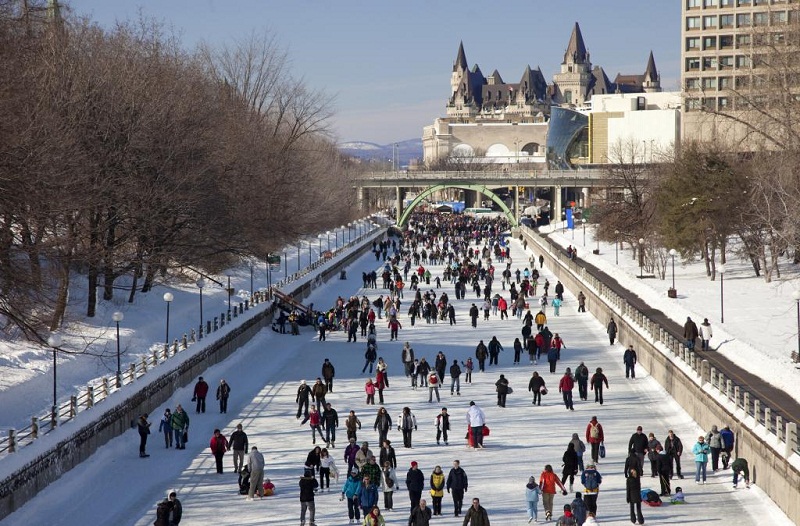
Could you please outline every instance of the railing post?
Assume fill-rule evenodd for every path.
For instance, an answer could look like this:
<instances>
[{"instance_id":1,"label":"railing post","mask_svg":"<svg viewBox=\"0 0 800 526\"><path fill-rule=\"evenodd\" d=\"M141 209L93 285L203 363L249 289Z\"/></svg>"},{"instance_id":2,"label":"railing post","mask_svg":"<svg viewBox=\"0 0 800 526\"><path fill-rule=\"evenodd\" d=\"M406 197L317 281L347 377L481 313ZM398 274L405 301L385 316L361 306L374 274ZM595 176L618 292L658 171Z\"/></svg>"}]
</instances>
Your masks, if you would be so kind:
<instances>
[{"instance_id":1,"label":"railing post","mask_svg":"<svg viewBox=\"0 0 800 526\"><path fill-rule=\"evenodd\" d=\"M755 422L757 425L760 424L761 410L761 404L760 399L756 398L754 398L753 403L753 410Z\"/></svg>"},{"instance_id":2,"label":"railing post","mask_svg":"<svg viewBox=\"0 0 800 526\"><path fill-rule=\"evenodd\" d=\"M38 417L32 417L31 420L31 431L30 435L33 440L37 439L38 438L39 428Z\"/></svg>"},{"instance_id":3,"label":"railing post","mask_svg":"<svg viewBox=\"0 0 800 526\"><path fill-rule=\"evenodd\" d=\"M775 420L775 434L779 440L786 441L784 436L785 431L783 423L783 417L779 415L776 415Z\"/></svg>"},{"instance_id":4,"label":"railing post","mask_svg":"<svg viewBox=\"0 0 800 526\"><path fill-rule=\"evenodd\" d=\"M88 385L90 386L87 386L87 409L93 407L95 402L94 397L94 388L92 385Z\"/></svg>"},{"instance_id":5,"label":"railing post","mask_svg":"<svg viewBox=\"0 0 800 526\"><path fill-rule=\"evenodd\" d=\"M233 309L232 316L233 318L237 318L239 309L237 305L234 305L232 311Z\"/></svg>"},{"instance_id":6,"label":"railing post","mask_svg":"<svg viewBox=\"0 0 800 526\"><path fill-rule=\"evenodd\" d=\"M766 429L768 432L772 432L772 428L771 423L772 425L771 412L771 408L765 406L764 411L764 425Z\"/></svg>"},{"instance_id":7,"label":"railing post","mask_svg":"<svg viewBox=\"0 0 800 526\"><path fill-rule=\"evenodd\" d=\"M199 325L198 334L198 341L203 339L203 331L204 329L202 324Z\"/></svg>"},{"instance_id":8,"label":"railing post","mask_svg":"<svg viewBox=\"0 0 800 526\"><path fill-rule=\"evenodd\" d=\"M226 319L224 311L220 316L220 328L225 326L226 320Z\"/></svg>"},{"instance_id":9,"label":"railing post","mask_svg":"<svg viewBox=\"0 0 800 526\"><path fill-rule=\"evenodd\" d=\"M183 334L182 340L181 341L181 345L184 350L188 348L188 338L186 334ZM193 330L192 331L192 341L194 341L194 337Z\"/></svg>"},{"instance_id":10,"label":"railing post","mask_svg":"<svg viewBox=\"0 0 800 526\"><path fill-rule=\"evenodd\" d=\"M75 418L77 411L78 402L77 401L77 396L73 395L70 398L69 411L69 415L70 419Z\"/></svg>"},{"instance_id":11,"label":"railing post","mask_svg":"<svg viewBox=\"0 0 800 526\"><path fill-rule=\"evenodd\" d=\"M745 413L749 415L750 413L750 392L746 391L742 393L742 402Z\"/></svg>"},{"instance_id":12,"label":"railing post","mask_svg":"<svg viewBox=\"0 0 800 526\"><path fill-rule=\"evenodd\" d=\"M737 409L740 405L739 400L740 390L739 386L734 386L733 388L733 392L734 404Z\"/></svg>"},{"instance_id":13,"label":"railing post","mask_svg":"<svg viewBox=\"0 0 800 526\"><path fill-rule=\"evenodd\" d=\"M107 377L103 377L101 382L102 396L103 400L109 396L109 382Z\"/></svg>"},{"instance_id":14,"label":"railing post","mask_svg":"<svg viewBox=\"0 0 800 526\"><path fill-rule=\"evenodd\" d=\"M729 400L733 400L733 384L731 380L727 378L725 386L726 388L725 392L726 396Z\"/></svg>"},{"instance_id":15,"label":"railing post","mask_svg":"<svg viewBox=\"0 0 800 526\"><path fill-rule=\"evenodd\" d=\"M189 342L191 343L195 343L197 341L196 338L196 333L194 328L192 328L190 332L189 338Z\"/></svg>"},{"instance_id":16,"label":"railing post","mask_svg":"<svg viewBox=\"0 0 800 526\"><path fill-rule=\"evenodd\" d=\"M147 358L146 357L142 357L141 363L141 367L142 371L143 374L147 372L148 368L147 362Z\"/></svg>"},{"instance_id":17,"label":"railing post","mask_svg":"<svg viewBox=\"0 0 800 526\"><path fill-rule=\"evenodd\" d=\"M172 346L172 351L173 355L177 354L178 350L178 338L174 339Z\"/></svg>"},{"instance_id":18,"label":"railing post","mask_svg":"<svg viewBox=\"0 0 800 526\"><path fill-rule=\"evenodd\" d=\"M703 359L701 363L701 385L711 382L711 371L713 371L713 367L711 367L709 362L707 359Z\"/></svg>"},{"instance_id":19,"label":"railing post","mask_svg":"<svg viewBox=\"0 0 800 526\"><path fill-rule=\"evenodd\" d=\"M136 367L134 363L131 363L129 369L129 374L132 382L136 380ZM165 357L168 356L168 350L165 350Z\"/></svg>"},{"instance_id":20,"label":"railing post","mask_svg":"<svg viewBox=\"0 0 800 526\"><path fill-rule=\"evenodd\" d=\"M8 453L14 453L16 450L16 433L14 429L9 429L8 434Z\"/></svg>"},{"instance_id":21,"label":"railing post","mask_svg":"<svg viewBox=\"0 0 800 526\"><path fill-rule=\"evenodd\" d=\"M786 424L785 437L786 447L784 455L788 459L792 453L796 452L798 449L797 424L793 422L787 422Z\"/></svg>"}]
</instances>

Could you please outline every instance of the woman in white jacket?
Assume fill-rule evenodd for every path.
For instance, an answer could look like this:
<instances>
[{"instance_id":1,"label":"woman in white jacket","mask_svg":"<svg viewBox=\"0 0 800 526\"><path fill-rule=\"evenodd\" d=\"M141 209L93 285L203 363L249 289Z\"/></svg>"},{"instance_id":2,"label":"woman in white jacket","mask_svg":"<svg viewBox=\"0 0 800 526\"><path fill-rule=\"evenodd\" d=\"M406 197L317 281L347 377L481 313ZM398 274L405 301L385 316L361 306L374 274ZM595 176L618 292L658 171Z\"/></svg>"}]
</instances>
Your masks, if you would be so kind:
<instances>
[{"instance_id":1,"label":"woman in white jacket","mask_svg":"<svg viewBox=\"0 0 800 526\"><path fill-rule=\"evenodd\" d=\"M327 449L322 449L320 455L320 492L324 491L326 487L330 489L330 476L332 473L334 477L338 482L338 470L335 464L334 458L330 456Z\"/></svg>"},{"instance_id":2,"label":"woman in white jacket","mask_svg":"<svg viewBox=\"0 0 800 526\"><path fill-rule=\"evenodd\" d=\"M699 328L699 333L701 340L701 351L709 351L709 346L710 340L713 335L712 327L710 323L706 317L703 322Z\"/></svg>"},{"instance_id":3,"label":"woman in white jacket","mask_svg":"<svg viewBox=\"0 0 800 526\"><path fill-rule=\"evenodd\" d=\"M404 445L405 448L412 448L412 431L417 429L417 425L415 417L409 407L404 407L401 414L397 417L397 429L402 432Z\"/></svg>"},{"instance_id":4,"label":"woman in white jacket","mask_svg":"<svg viewBox=\"0 0 800 526\"><path fill-rule=\"evenodd\" d=\"M391 463L389 461L385 461L382 470L380 487L384 495L384 510L393 510L393 491L398 487L398 481L395 469L391 467Z\"/></svg>"}]
</instances>

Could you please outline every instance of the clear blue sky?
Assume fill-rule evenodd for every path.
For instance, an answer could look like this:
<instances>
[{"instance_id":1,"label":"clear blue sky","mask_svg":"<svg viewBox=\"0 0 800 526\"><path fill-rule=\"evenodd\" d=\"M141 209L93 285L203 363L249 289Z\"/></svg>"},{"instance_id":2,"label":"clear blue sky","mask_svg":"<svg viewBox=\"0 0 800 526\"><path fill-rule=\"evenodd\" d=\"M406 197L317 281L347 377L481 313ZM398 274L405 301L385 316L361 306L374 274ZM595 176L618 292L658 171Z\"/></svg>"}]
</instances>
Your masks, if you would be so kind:
<instances>
[{"instance_id":1,"label":"clear blue sky","mask_svg":"<svg viewBox=\"0 0 800 526\"><path fill-rule=\"evenodd\" d=\"M361 140L383 144L421 137L423 127L444 114L453 62L462 39L470 67L477 62L486 76L496 68L507 82L518 82L526 65L540 66L549 83L559 68L574 22L579 22L593 64L603 66L611 80L618 73L643 73L649 52L652 48L665 90L677 90L679 82L680 40L680 2L673 0L507 0L502 2L444 1L335 0L331 1L281 0L63 0L75 10L108 28L114 21L138 17L139 11L173 27L189 49L204 40L215 46L255 31L270 30L286 49L292 61L292 73L336 98L333 125L339 141Z\"/></svg>"}]
</instances>

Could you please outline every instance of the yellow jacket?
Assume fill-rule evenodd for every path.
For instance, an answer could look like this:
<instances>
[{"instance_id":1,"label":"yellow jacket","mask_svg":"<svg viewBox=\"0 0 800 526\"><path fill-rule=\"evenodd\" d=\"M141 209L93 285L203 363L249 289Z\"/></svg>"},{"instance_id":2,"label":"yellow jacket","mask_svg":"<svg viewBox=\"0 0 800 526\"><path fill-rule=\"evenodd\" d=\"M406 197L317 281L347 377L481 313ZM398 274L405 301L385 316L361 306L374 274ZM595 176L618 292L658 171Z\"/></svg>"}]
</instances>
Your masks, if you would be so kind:
<instances>
[{"instance_id":1,"label":"yellow jacket","mask_svg":"<svg viewBox=\"0 0 800 526\"><path fill-rule=\"evenodd\" d=\"M430 479L430 486L431 488L430 493L432 497L442 497L444 493L445 477L444 472L440 473L432 472Z\"/></svg>"}]
</instances>

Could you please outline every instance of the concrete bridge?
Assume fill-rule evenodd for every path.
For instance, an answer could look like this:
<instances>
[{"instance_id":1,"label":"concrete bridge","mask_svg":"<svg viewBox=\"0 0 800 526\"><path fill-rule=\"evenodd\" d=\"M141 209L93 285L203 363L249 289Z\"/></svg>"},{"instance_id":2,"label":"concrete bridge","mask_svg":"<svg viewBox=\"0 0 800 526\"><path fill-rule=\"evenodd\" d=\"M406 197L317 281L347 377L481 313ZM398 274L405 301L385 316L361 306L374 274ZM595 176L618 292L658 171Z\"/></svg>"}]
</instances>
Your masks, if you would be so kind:
<instances>
[{"instance_id":1,"label":"concrete bridge","mask_svg":"<svg viewBox=\"0 0 800 526\"><path fill-rule=\"evenodd\" d=\"M366 173L356 179L354 183L357 188L359 207L370 189L394 189L398 221L398 226L403 226L412 210L418 205L437 192L452 188L465 190L465 203L468 208L480 202L479 193L495 201L513 225L517 226L521 215L519 201L521 189L530 190L529 196L536 197L539 193L548 196L551 206L551 220L560 220L564 202L574 201L581 207L589 206L592 196L601 191L624 186L622 180L611 176L605 169L587 169L567 171L548 170L502 171L424 171L374 172ZM514 195L513 211L500 199L492 189L508 187ZM405 210L403 206L405 191L412 188L423 189Z\"/></svg>"}]
</instances>

